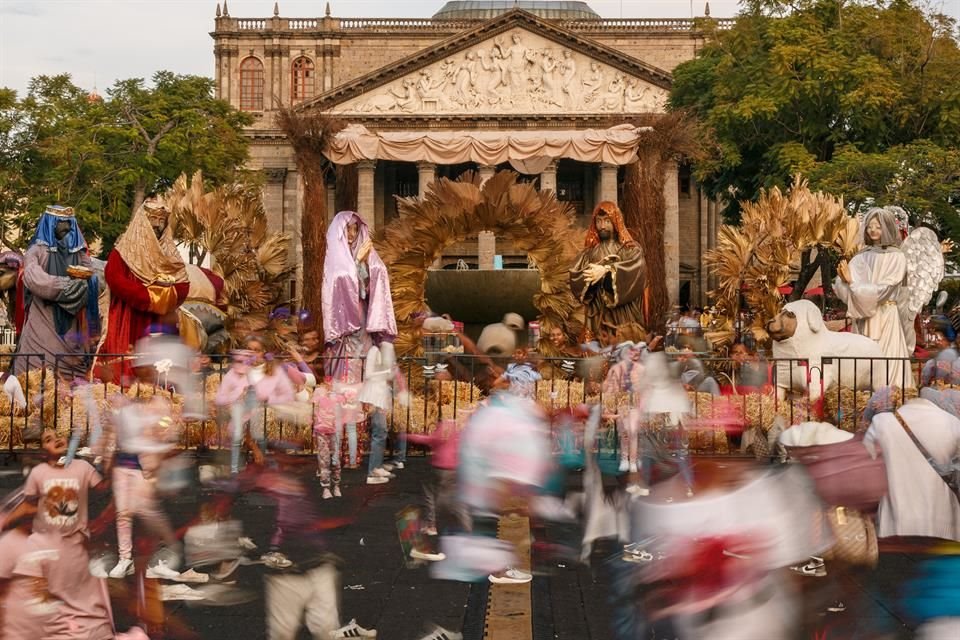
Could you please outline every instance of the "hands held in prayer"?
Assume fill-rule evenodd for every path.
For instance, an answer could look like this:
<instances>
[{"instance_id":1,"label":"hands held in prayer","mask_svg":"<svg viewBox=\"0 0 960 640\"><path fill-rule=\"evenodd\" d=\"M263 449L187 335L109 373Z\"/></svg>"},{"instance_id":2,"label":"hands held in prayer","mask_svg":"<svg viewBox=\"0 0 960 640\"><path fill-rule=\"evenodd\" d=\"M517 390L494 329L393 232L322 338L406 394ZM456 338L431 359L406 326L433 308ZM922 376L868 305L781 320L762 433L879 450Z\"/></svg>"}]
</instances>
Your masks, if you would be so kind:
<instances>
[{"instance_id":1,"label":"hands held in prayer","mask_svg":"<svg viewBox=\"0 0 960 640\"><path fill-rule=\"evenodd\" d=\"M847 260L841 260L837 266L837 273L842 280L847 284L851 284L852 280Z\"/></svg>"},{"instance_id":2,"label":"hands held in prayer","mask_svg":"<svg viewBox=\"0 0 960 640\"><path fill-rule=\"evenodd\" d=\"M588 284L591 285L603 279L608 271L607 268L602 265L596 264L589 264L585 271L585 278Z\"/></svg>"},{"instance_id":3,"label":"hands held in prayer","mask_svg":"<svg viewBox=\"0 0 960 640\"><path fill-rule=\"evenodd\" d=\"M367 260L369 254L372 247L372 243L369 238L364 241L362 245L359 247L357 255L357 260L362 262Z\"/></svg>"}]
</instances>

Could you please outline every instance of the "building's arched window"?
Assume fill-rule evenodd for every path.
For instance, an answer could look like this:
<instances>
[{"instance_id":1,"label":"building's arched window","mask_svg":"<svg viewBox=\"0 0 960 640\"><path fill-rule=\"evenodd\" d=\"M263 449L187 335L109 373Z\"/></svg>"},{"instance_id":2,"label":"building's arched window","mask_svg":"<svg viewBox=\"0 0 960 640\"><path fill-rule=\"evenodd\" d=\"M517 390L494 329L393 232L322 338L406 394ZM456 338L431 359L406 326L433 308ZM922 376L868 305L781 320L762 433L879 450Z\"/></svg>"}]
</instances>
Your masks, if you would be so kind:
<instances>
[{"instance_id":1,"label":"building's arched window","mask_svg":"<svg viewBox=\"0 0 960 640\"><path fill-rule=\"evenodd\" d=\"M240 109L244 111L263 111L264 105L263 95L264 91L264 71L262 61L252 56L244 59L240 65Z\"/></svg>"},{"instance_id":2,"label":"building's arched window","mask_svg":"<svg viewBox=\"0 0 960 640\"><path fill-rule=\"evenodd\" d=\"M315 69L313 61L306 57L300 57L292 62L292 75L291 94L292 102L296 104L309 99L314 96L315 80Z\"/></svg>"}]
</instances>

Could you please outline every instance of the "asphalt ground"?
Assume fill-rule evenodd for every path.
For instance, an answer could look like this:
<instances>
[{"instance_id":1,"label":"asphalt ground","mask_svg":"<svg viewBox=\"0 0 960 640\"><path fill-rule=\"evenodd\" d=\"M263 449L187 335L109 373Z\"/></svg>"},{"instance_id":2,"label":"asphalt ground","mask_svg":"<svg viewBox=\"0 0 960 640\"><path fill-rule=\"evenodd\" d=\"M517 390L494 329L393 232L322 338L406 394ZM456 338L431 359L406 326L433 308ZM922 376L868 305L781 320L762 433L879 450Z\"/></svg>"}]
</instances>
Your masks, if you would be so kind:
<instances>
[{"instance_id":1,"label":"asphalt ground","mask_svg":"<svg viewBox=\"0 0 960 640\"><path fill-rule=\"evenodd\" d=\"M464 633L465 640L482 640L491 621L486 620L490 587L486 582L470 584L432 579L425 565L409 566L402 552L396 526L396 514L405 507L421 504L422 485L430 472L428 457L411 457L396 479L381 485L365 485L365 468L343 471L342 499L321 500L320 488L309 465L301 472L319 507L322 518L334 520L347 515L348 523L325 533L331 551L342 559L340 612L343 623L354 617L364 627L378 629L378 637L388 640L418 640L433 623ZM587 565L576 562L580 532L578 525L532 523L532 563L535 577L530 589L532 608L532 639L606 640L612 638L609 577L605 560L620 553L615 543L599 543ZM897 606L900 587L914 572L921 556L911 551L885 547L875 570L829 571L827 578L796 577L797 589L803 594L804 624L797 629L797 638L822 638L850 640L913 638L913 629ZM263 566L240 567L235 588L249 594L249 601L231 606L210 606L202 602L168 602L164 608L169 638L178 629L191 630L194 637L213 640L253 640L266 637L263 597ZM234 504L234 515L243 521L246 533L265 551L273 528L275 508L271 500L258 494L244 494ZM163 502L175 526L180 527L194 520L211 495L196 483ZM16 463L0 468L0 490L7 492L21 482ZM671 640L675 637L669 625L659 624L645 638ZM134 621L117 601L114 613L121 629ZM114 530L110 526L102 539L94 542L94 548L115 546ZM826 606L839 598L848 605L844 613L825 613ZM107 496L92 501L92 516L107 506ZM310 638L304 629L299 638Z\"/></svg>"}]
</instances>

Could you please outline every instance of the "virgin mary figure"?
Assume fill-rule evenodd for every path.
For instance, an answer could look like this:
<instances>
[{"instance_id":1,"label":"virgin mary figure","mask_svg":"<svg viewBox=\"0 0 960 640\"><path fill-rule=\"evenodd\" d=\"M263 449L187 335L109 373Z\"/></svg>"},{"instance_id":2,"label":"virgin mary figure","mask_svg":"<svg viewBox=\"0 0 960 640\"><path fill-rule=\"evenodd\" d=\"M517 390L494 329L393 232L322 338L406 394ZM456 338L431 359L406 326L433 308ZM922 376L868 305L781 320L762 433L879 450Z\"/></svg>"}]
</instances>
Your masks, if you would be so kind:
<instances>
[{"instance_id":1,"label":"virgin mary figure","mask_svg":"<svg viewBox=\"0 0 960 640\"><path fill-rule=\"evenodd\" d=\"M325 347L324 373L338 382L360 383L364 358L371 345L394 341L397 331L387 270L372 244L367 225L356 212L344 211L337 214L327 230L327 248L324 264L321 298Z\"/></svg>"}]
</instances>

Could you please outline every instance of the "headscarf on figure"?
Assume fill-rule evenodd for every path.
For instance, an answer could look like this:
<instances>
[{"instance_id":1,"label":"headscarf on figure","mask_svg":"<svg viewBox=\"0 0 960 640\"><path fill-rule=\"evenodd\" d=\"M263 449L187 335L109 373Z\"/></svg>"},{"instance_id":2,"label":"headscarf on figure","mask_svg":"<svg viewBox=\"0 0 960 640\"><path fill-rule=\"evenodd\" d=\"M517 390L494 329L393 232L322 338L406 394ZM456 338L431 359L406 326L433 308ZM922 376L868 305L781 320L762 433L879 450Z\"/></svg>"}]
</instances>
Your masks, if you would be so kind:
<instances>
[{"instance_id":1,"label":"headscarf on figure","mask_svg":"<svg viewBox=\"0 0 960 640\"><path fill-rule=\"evenodd\" d=\"M355 211L342 211L335 216L328 229L322 288L322 301L324 340L328 345L347 335L363 330L368 334L390 339L396 337L397 331L387 270L375 249L371 248L365 263L356 259L357 251L370 236L367 224ZM358 229L357 237L352 244L347 241L347 226L355 221Z\"/></svg>"},{"instance_id":2,"label":"headscarf on figure","mask_svg":"<svg viewBox=\"0 0 960 640\"><path fill-rule=\"evenodd\" d=\"M68 266L83 266L81 258L88 256L87 245L74 214L74 208L60 205L51 205L46 208L39 221L36 229L27 249L37 245L47 247L49 252L46 271L50 276L68 277ZM88 327L91 334L99 331L98 282L96 276L92 276L88 281L76 280L70 284L66 293L58 301L53 310L55 327L58 335L62 337L70 330L77 314L86 307ZM24 288L23 295L23 309L28 308L31 303L32 295L29 290ZM56 236L57 225L69 225L69 229L59 241Z\"/></svg>"},{"instance_id":3,"label":"headscarf on figure","mask_svg":"<svg viewBox=\"0 0 960 640\"><path fill-rule=\"evenodd\" d=\"M898 207L885 207L883 208L871 208L865 215L861 224L861 242L863 247L862 251L886 251L899 249L903 239L903 235L896 219L897 210L904 211ZM881 228L881 237L879 242L874 244L867 235L867 228L873 219L877 219Z\"/></svg>"},{"instance_id":4,"label":"headscarf on figure","mask_svg":"<svg viewBox=\"0 0 960 640\"><path fill-rule=\"evenodd\" d=\"M85 241L80 231L72 208L56 205L47 207L42 215L25 254L17 294L17 326L19 333L17 352L24 357L15 358L13 369L18 375L40 364L30 356L42 356L66 375L84 375L88 363L83 355L88 349L90 336L99 333L98 281L92 274L92 266ZM79 268L87 271L88 278L79 273Z\"/></svg>"}]
</instances>

